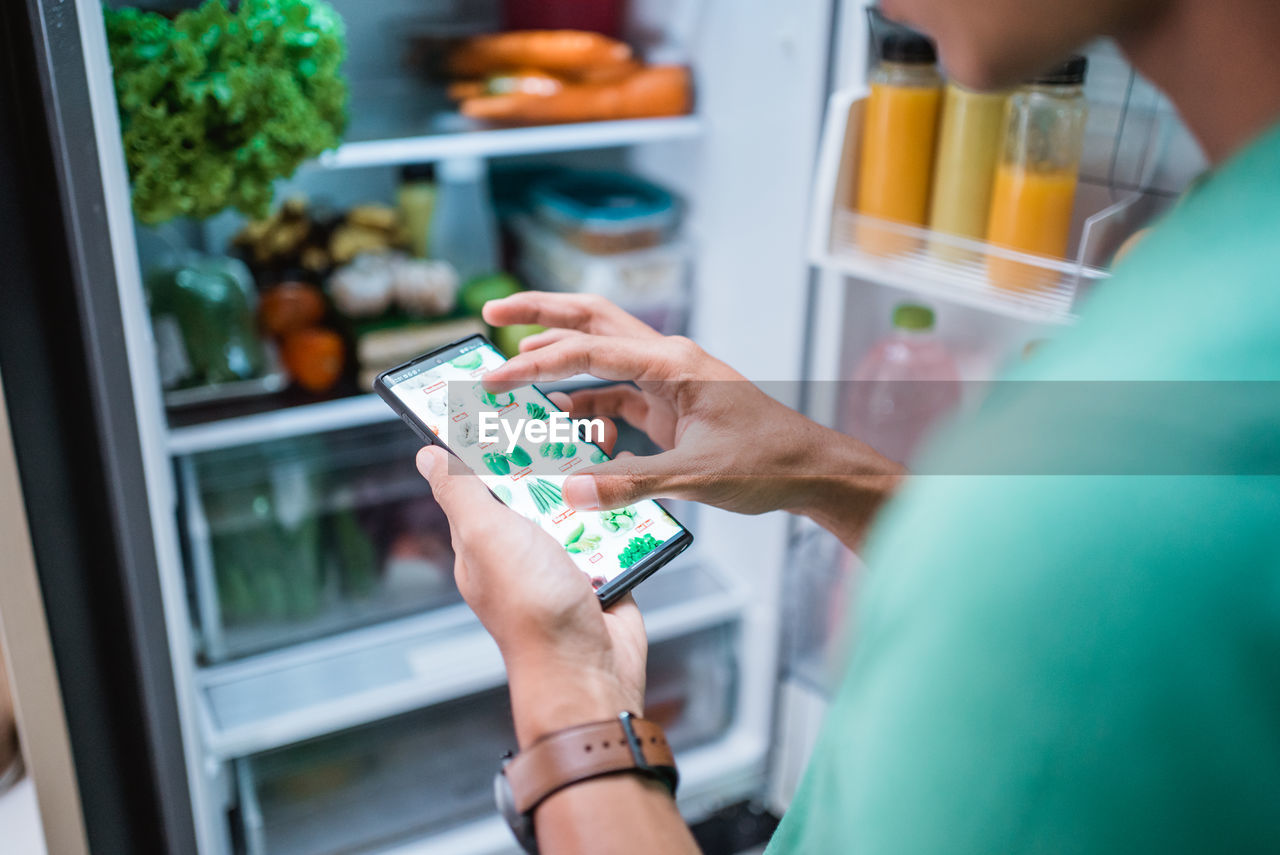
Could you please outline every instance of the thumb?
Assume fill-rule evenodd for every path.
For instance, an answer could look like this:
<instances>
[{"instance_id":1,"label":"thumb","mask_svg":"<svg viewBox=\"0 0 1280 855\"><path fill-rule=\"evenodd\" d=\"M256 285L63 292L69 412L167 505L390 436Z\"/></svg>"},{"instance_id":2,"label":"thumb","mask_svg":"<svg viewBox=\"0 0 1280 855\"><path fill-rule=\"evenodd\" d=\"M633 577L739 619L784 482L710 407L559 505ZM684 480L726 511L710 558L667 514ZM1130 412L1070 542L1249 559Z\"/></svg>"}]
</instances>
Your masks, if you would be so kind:
<instances>
[{"instance_id":1,"label":"thumb","mask_svg":"<svg viewBox=\"0 0 1280 855\"><path fill-rule=\"evenodd\" d=\"M417 468L430 484L433 496L445 514L457 539L464 540L477 528L487 528L494 523L493 513L504 507L493 497L480 479L468 471L451 472L451 461L456 459L443 449L436 446L427 446L419 451L416 460Z\"/></svg>"},{"instance_id":2,"label":"thumb","mask_svg":"<svg viewBox=\"0 0 1280 855\"><path fill-rule=\"evenodd\" d=\"M676 452L672 451L644 457L622 457L593 466L581 473L566 478L563 487L563 497L575 510L591 510L619 508L647 498L670 495L683 470Z\"/></svg>"}]
</instances>

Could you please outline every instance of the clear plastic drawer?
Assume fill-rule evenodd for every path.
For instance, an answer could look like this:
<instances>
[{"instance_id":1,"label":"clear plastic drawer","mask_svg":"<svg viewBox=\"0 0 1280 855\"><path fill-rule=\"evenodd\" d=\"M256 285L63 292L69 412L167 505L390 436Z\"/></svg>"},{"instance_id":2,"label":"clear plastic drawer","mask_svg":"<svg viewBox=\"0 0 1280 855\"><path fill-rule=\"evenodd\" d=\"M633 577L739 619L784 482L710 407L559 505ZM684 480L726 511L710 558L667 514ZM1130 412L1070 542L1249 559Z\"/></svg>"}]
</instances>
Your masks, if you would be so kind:
<instances>
[{"instance_id":1,"label":"clear plastic drawer","mask_svg":"<svg viewBox=\"0 0 1280 855\"><path fill-rule=\"evenodd\" d=\"M366 849L440 832L493 813L492 777L503 751L514 746L506 688L501 688L236 761L240 805L238 811L245 851L251 855L325 855ZM737 626L723 625L658 644L651 649L645 716L663 724L677 753L712 741L724 733L732 721L737 675L733 643Z\"/></svg>"},{"instance_id":2,"label":"clear plastic drawer","mask_svg":"<svg viewBox=\"0 0 1280 855\"><path fill-rule=\"evenodd\" d=\"M297 437L188 455L177 460L181 498L180 511L189 580L205 658L212 663L270 649L460 601L453 580L453 559L447 521L413 463L419 442L397 422L313 436Z\"/></svg>"}]
</instances>

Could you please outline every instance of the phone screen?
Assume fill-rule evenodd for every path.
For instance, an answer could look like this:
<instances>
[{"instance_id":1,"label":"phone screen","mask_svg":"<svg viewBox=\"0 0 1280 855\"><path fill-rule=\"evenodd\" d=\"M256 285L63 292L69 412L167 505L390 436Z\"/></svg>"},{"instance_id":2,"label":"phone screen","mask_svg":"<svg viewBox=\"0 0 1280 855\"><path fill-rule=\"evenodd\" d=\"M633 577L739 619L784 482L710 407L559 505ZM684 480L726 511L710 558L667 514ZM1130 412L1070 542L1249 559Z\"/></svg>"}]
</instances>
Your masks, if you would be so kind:
<instances>
[{"instance_id":1,"label":"phone screen","mask_svg":"<svg viewBox=\"0 0 1280 855\"><path fill-rule=\"evenodd\" d=\"M567 416L533 385L494 395L483 388L479 378L505 361L505 357L483 337L473 337L384 374L381 381L406 409L481 478L501 501L537 524L562 544L579 568L589 575L597 589L669 557L673 546L683 547L692 539L687 530L653 499L611 511L576 511L564 501L561 490L565 477L607 459L588 425L579 425L576 434ZM543 422L542 429L530 422Z\"/></svg>"}]
</instances>

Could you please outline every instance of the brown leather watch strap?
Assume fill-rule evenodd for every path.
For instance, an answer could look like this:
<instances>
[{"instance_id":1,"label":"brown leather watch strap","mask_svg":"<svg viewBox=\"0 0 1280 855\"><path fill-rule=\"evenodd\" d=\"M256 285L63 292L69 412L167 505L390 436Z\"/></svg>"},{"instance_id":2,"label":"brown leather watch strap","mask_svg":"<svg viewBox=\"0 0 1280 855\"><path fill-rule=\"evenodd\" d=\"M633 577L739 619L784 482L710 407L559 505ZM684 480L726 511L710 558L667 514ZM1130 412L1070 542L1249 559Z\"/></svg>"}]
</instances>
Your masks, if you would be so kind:
<instances>
[{"instance_id":1,"label":"brown leather watch strap","mask_svg":"<svg viewBox=\"0 0 1280 855\"><path fill-rule=\"evenodd\" d=\"M625 714L619 718L566 729L543 738L511 759L502 770L509 784L517 811L522 814L528 813L553 793L574 783L612 773L636 770L662 779L675 790L675 761L662 729L659 725ZM636 741L631 740L624 718L628 721ZM637 752L644 761L638 763Z\"/></svg>"}]
</instances>

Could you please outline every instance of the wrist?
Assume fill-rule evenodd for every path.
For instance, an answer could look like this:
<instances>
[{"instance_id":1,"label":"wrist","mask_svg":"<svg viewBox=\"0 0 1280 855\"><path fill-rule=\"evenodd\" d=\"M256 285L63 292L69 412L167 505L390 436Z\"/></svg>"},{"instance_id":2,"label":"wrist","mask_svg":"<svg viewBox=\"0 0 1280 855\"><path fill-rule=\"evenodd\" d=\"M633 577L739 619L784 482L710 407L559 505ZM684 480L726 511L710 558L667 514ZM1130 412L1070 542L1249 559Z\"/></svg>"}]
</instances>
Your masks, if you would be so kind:
<instances>
[{"instance_id":1,"label":"wrist","mask_svg":"<svg viewBox=\"0 0 1280 855\"><path fill-rule=\"evenodd\" d=\"M904 466L881 455L866 444L839 432L814 424L800 452L805 455L805 464L796 468L800 475L795 479L786 510L809 518L838 536L852 547L885 501L894 494L908 472Z\"/></svg>"},{"instance_id":2,"label":"wrist","mask_svg":"<svg viewBox=\"0 0 1280 855\"><path fill-rule=\"evenodd\" d=\"M568 728L617 717L624 710L639 716L643 714L643 689L629 691L614 678L585 669L576 670L522 667L509 670L509 684L513 718L518 746L522 750L542 738Z\"/></svg>"}]
</instances>

